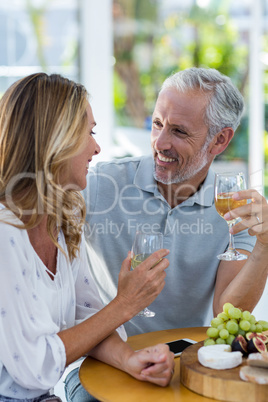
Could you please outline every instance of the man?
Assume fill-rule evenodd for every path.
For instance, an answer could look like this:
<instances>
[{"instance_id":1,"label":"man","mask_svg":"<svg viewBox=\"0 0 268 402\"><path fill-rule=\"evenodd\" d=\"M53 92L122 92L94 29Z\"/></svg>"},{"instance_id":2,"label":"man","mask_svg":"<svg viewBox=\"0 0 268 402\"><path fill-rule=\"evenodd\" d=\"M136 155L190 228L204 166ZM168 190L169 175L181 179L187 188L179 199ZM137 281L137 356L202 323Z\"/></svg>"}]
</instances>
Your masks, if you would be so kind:
<instances>
[{"instance_id":1,"label":"man","mask_svg":"<svg viewBox=\"0 0 268 402\"><path fill-rule=\"evenodd\" d=\"M154 318L135 317L125 325L128 335L171 328L209 325L211 317L222 311L223 303L229 302L238 307L251 310L255 307L264 289L268 271L268 210L266 200L254 190L241 191L240 198L254 199L253 203L232 211L225 219L240 217L241 221L232 229L235 235L235 246L250 257L245 261L219 261L216 256L227 248L229 238L227 222L219 216L214 207L214 173L210 167L215 157L226 149L239 124L243 109L243 98L229 78L212 69L190 68L167 78L160 91L153 114L151 135L152 155L136 158L127 158L116 161L98 164L89 177L89 186L84 195L87 206L86 236L90 266L104 302L108 302L116 295L118 275L121 264L132 244L136 230L164 233L164 247L170 250L165 288L150 307L156 314Z\"/></svg>"}]
</instances>

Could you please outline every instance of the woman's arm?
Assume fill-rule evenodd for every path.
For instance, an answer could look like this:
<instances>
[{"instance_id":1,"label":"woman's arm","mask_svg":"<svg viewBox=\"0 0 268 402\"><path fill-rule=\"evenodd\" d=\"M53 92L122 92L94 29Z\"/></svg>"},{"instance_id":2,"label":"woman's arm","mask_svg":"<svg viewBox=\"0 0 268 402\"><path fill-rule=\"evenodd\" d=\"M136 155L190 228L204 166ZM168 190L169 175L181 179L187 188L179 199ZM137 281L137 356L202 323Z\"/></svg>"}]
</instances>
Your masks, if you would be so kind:
<instances>
[{"instance_id":1,"label":"woman's arm","mask_svg":"<svg viewBox=\"0 0 268 402\"><path fill-rule=\"evenodd\" d=\"M116 297L106 306L98 312L79 324L58 333L65 346L66 354L66 366L89 352L99 343L109 336L118 327L129 320L154 300L164 287L165 271L169 263L164 257L168 254L168 250L163 249L154 253L134 270L130 271L130 254L123 262L119 276L118 293ZM159 261L161 260L152 270L151 267Z\"/></svg>"},{"instance_id":2,"label":"woman's arm","mask_svg":"<svg viewBox=\"0 0 268 402\"><path fill-rule=\"evenodd\" d=\"M134 352L129 345L122 341L117 333L113 333L90 352L91 356L110 365L126 372L135 378L142 381L148 381L163 386L168 385L172 376L174 368L174 354L169 351L169 347L167 345L161 344L150 347Z\"/></svg>"},{"instance_id":3,"label":"woman's arm","mask_svg":"<svg viewBox=\"0 0 268 402\"><path fill-rule=\"evenodd\" d=\"M168 261L162 258L168 254L168 250L159 250L133 271L130 271L130 255L124 261L119 276L118 295L105 307L97 313L79 324L73 327L58 333L65 346L66 353L67 365L74 361L78 358L87 353L96 358L128 373L139 380L152 382L161 386L165 386L169 383L173 373L174 365L174 355L169 350L168 346L162 344L139 351L135 352L124 342L114 330L122 324L130 319L147 305L151 303L164 287L165 269L168 265ZM152 270L151 267L161 259L161 261Z\"/></svg>"}]
</instances>

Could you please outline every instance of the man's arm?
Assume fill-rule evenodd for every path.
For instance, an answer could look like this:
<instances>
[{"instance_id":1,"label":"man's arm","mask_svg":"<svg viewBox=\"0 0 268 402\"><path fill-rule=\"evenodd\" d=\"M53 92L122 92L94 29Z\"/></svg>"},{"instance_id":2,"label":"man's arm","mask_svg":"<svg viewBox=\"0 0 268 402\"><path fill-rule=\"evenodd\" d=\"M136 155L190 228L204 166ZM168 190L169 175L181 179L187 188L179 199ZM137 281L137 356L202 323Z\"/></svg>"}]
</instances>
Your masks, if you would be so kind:
<instances>
[{"instance_id":1,"label":"man's arm","mask_svg":"<svg viewBox=\"0 0 268 402\"><path fill-rule=\"evenodd\" d=\"M247 198L254 201L242 207L233 210L225 215L225 219L239 217L243 219L232 228L234 234L248 228L248 231L251 236L256 236L257 240L254 248L251 254L244 250L238 250L249 255L249 258L245 261L221 261L219 265L216 281L213 305L213 311L215 315L222 311L223 304L228 301L235 306L247 310L252 311L258 302L264 290L268 274L268 208L266 200L259 193L254 190L245 190L233 195L234 198L239 199Z\"/></svg>"},{"instance_id":2,"label":"man's arm","mask_svg":"<svg viewBox=\"0 0 268 402\"><path fill-rule=\"evenodd\" d=\"M221 261L219 265L216 281L213 305L213 312L215 316L222 311L223 305L224 303L229 302L235 306L247 310L252 311L258 302L264 290L268 273L268 248L266 250L259 250L259 246L257 242L251 254L247 251L243 250L237 250L250 256L247 261L234 261L230 262L226 261Z\"/></svg>"}]
</instances>

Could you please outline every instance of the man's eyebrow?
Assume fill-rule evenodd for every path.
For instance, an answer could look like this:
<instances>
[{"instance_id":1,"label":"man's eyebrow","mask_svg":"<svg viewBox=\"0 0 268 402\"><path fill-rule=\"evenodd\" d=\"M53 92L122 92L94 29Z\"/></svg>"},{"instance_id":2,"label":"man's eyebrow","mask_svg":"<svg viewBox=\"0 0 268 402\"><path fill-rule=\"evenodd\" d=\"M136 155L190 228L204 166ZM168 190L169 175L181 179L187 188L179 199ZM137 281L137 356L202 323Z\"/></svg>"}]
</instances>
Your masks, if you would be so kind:
<instances>
[{"instance_id":1,"label":"man's eyebrow","mask_svg":"<svg viewBox=\"0 0 268 402\"><path fill-rule=\"evenodd\" d=\"M178 123L168 122L168 125L173 128L177 128L181 130L186 132L190 132L191 131L188 126L187 128L185 125Z\"/></svg>"},{"instance_id":2,"label":"man's eyebrow","mask_svg":"<svg viewBox=\"0 0 268 402\"><path fill-rule=\"evenodd\" d=\"M189 128L181 124L171 123L170 126L178 128L184 131L189 132L190 130Z\"/></svg>"},{"instance_id":3,"label":"man's eyebrow","mask_svg":"<svg viewBox=\"0 0 268 402\"><path fill-rule=\"evenodd\" d=\"M168 126L179 128L179 129L188 133L192 133L191 132L190 128L185 126L186 125L174 123L170 122L172 123L167 123L170 125ZM152 121L157 120L161 120L161 116L157 115L158 114L154 115L153 113L152 117Z\"/></svg>"}]
</instances>

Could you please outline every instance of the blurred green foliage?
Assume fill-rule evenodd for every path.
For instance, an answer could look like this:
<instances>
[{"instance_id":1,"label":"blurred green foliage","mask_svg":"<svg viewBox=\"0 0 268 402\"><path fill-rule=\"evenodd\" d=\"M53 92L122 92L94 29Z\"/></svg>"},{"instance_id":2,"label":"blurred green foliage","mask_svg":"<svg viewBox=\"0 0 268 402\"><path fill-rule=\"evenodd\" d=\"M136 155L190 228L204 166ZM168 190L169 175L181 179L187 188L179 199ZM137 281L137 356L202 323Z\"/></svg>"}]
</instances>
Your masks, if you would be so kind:
<instances>
[{"instance_id":1,"label":"blurred green foliage","mask_svg":"<svg viewBox=\"0 0 268 402\"><path fill-rule=\"evenodd\" d=\"M48 8L50 0L49 0L37 6L32 0L25 0L25 7L28 13L35 35L36 41L36 50L38 59L43 70L46 71L47 69L47 65L46 60L44 54L45 42L45 37L44 33L45 25L44 16Z\"/></svg>"},{"instance_id":2,"label":"blurred green foliage","mask_svg":"<svg viewBox=\"0 0 268 402\"><path fill-rule=\"evenodd\" d=\"M133 22L132 29L127 31L124 37L115 35L115 56L116 60L115 69L115 107L118 124L141 127L148 116L152 114L156 98L162 83L167 76L179 70L194 66L208 67L215 68L224 74L228 75L237 86L247 102L248 66L248 37L242 37L229 14L230 1L211 1L209 6L205 8L198 7L195 3L189 10L169 14L162 20L159 11L159 2L148 0L119 0L114 2L120 10L119 18L115 18L115 26L120 25L124 19ZM248 116L246 112L233 139L227 149L219 158L224 159L231 159L238 158L248 160ZM131 86L135 82L137 101L143 105L139 110L140 120L131 110L129 98L131 96L130 85L125 76L119 72L123 63L126 69L133 70L133 64L135 64L137 71L131 75ZM266 74L266 94L268 98L268 74ZM266 135L266 155L268 160L268 141ZM124 85L118 87L119 81L124 82ZM266 37L266 51L268 46L268 41Z\"/></svg>"}]
</instances>

